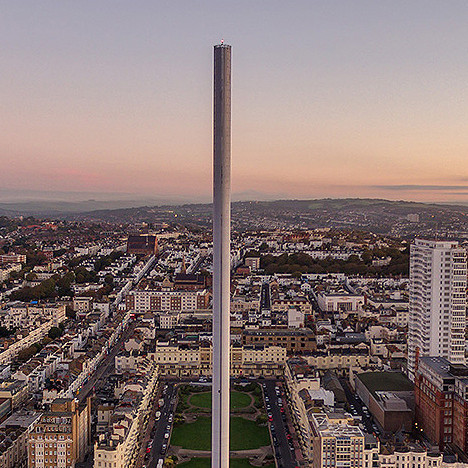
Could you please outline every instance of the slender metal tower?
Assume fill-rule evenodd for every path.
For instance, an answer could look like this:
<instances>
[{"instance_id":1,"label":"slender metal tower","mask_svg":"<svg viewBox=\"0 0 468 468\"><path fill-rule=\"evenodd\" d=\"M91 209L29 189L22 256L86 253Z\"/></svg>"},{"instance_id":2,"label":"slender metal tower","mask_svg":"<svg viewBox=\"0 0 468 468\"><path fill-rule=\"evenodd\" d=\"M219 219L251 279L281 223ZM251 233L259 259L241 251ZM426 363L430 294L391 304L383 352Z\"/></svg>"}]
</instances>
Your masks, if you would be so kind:
<instances>
[{"instance_id":1,"label":"slender metal tower","mask_svg":"<svg viewBox=\"0 0 468 468\"><path fill-rule=\"evenodd\" d=\"M212 468L229 468L230 375L230 253L231 153L231 46L222 43L214 47L214 123L213 158L213 376L212 399Z\"/></svg>"}]
</instances>

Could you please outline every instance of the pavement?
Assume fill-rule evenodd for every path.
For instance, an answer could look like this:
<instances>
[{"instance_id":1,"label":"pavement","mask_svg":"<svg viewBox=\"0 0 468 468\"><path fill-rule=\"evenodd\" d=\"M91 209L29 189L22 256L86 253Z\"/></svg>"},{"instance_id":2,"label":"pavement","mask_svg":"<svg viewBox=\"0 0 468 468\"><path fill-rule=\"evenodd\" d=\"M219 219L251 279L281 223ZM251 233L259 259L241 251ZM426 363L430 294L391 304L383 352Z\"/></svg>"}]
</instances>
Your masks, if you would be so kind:
<instances>
[{"instance_id":1,"label":"pavement","mask_svg":"<svg viewBox=\"0 0 468 468\"><path fill-rule=\"evenodd\" d=\"M291 449L287 436L290 432L286 422L282 419L284 414L278 404L278 399L281 398L283 406L287 405L287 401L281 386L278 382L270 380L259 381L262 385L266 404L268 413L272 415L273 421L269 423L271 435L274 442L274 452L278 468L284 467L287 468L292 468L296 466L296 461L294 455L294 450ZM277 395L275 387L279 387L280 397Z\"/></svg>"},{"instance_id":2,"label":"pavement","mask_svg":"<svg viewBox=\"0 0 468 468\"><path fill-rule=\"evenodd\" d=\"M167 450L163 453L161 453L162 444L166 444L169 448L170 437L166 439L164 436L167 431L167 426L170 425L169 435L172 431L172 424L168 420L170 415L175 413L175 409L177 389L174 384L168 382L166 391L163 397L164 401L164 405L157 411L161 412L160 420L156 421L153 429L153 433L152 437L153 443L151 450L147 457L145 457L144 465L148 468L156 468L159 459L164 457Z\"/></svg>"}]
</instances>

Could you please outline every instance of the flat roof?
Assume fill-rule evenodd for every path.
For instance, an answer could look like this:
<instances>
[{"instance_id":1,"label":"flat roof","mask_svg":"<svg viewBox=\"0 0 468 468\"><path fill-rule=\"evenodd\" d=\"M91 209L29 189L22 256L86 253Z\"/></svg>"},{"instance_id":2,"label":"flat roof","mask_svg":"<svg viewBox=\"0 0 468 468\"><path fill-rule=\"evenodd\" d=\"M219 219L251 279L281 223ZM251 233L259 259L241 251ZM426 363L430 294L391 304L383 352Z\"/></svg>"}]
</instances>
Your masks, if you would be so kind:
<instances>
[{"instance_id":1,"label":"flat roof","mask_svg":"<svg viewBox=\"0 0 468 468\"><path fill-rule=\"evenodd\" d=\"M440 357L419 357L419 361L425 365L430 368L440 376L443 378L450 378L454 376L450 372L450 362L446 358Z\"/></svg>"},{"instance_id":2,"label":"flat roof","mask_svg":"<svg viewBox=\"0 0 468 468\"><path fill-rule=\"evenodd\" d=\"M406 376L399 372L367 372L356 375L371 393L376 394L376 392L384 392L413 391L413 385Z\"/></svg>"}]
</instances>

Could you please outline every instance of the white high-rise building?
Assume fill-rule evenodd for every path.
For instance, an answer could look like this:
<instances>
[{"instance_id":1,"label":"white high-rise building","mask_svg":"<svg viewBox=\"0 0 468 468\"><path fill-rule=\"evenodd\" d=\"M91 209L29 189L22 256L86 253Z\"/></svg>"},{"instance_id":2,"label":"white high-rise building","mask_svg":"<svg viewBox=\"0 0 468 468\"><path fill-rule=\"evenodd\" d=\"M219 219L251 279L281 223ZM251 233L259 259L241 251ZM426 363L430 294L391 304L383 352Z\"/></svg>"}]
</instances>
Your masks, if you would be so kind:
<instances>
[{"instance_id":1,"label":"white high-rise building","mask_svg":"<svg viewBox=\"0 0 468 468\"><path fill-rule=\"evenodd\" d=\"M419 357L426 356L443 357L455 364L465 364L466 295L467 277L467 262L465 249L459 247L458 242L448 241L431 241L416 239L411 247L410 268L410 305L408 343L408 367L409 377L413 380Z\"/></svg>"}]
</instances>

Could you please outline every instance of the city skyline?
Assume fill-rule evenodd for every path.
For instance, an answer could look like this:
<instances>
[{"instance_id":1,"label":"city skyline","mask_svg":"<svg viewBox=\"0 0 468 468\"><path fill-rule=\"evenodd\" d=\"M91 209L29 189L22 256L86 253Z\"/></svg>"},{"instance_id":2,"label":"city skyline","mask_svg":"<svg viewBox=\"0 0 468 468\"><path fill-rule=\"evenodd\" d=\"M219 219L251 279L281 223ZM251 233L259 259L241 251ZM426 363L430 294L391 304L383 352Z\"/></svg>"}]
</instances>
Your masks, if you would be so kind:
<instances>
[{"instance_id":1,"label":"city skyline","mask_svg":"<svg viewBox=\"0 0 468 468\"><path fill-rule=\"evenodd\" d=\"M114 193L205 199L210 197L211 124L210 45L222 38L234 45L238 57L234 78L233 139L233 192L268 198L364 197L465 203L468 199L468 173L464 164L468 141L464 127L467 104L464 94L467 73L465 20L468 8L463 2L451 2L450 8L437 2L389 3L359 2L351 4L296 2L292 6L277 2L205 2L196 6L190 3L157 5L145 1L131 6L111 2L68 4L23 2L8 5L0 22L5 74L0 79L4 129L0 150L4 163L0 178L3 189Z\"/></svg>"}]
</instances>

